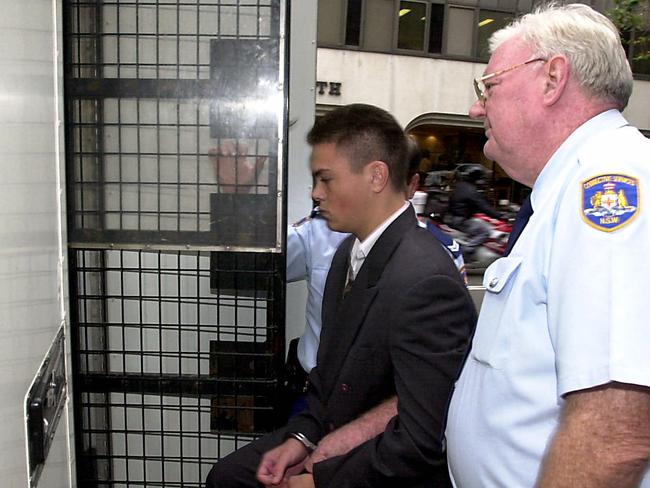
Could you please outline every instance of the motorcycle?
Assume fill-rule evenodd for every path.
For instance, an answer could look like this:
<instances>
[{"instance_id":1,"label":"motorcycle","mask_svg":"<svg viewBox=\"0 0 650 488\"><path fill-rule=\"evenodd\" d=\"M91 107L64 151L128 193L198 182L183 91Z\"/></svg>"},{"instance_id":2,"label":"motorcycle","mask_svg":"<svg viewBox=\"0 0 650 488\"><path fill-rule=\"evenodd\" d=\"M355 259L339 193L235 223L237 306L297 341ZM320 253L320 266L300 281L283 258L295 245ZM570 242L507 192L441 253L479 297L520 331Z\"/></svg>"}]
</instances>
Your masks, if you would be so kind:
<instances>
[{"instance_id":1,"label":"motorcycle","mask_svg":"<svg viewBox=\"0 0 650 488\"><path fill-rule=\"evenodd\" d=\"M494 261L504 254L509 236L512 230L511 218L506 221L492 218L482 213L476 213L472 218L482 222L482 223L489 231L489 236L481 245L476 247L470 252L467 251L467 246L471 239L467 234L451 226L444 220L440 214L431 214L427 225L435 225L443 232L455 240L460 244L468 274L480 274Z\"/></svg>"}]
</instances>

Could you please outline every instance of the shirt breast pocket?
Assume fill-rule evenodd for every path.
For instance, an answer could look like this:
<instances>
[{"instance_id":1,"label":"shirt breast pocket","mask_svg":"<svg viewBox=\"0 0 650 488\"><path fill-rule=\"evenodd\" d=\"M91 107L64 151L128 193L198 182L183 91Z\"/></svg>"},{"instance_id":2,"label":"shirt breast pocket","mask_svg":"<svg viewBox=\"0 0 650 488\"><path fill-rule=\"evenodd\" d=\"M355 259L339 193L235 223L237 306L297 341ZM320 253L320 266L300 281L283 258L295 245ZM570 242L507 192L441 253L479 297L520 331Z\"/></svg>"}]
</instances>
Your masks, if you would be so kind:
<instances>
[{"instance_id":1,"label":"shirt breast pocket","mask_svg":"<svg viewBox=\"0 0 650 488\"><path fill-rule=\"evenodd\" d=\"M473 342L471 355L478 361L496 369L504 368L509 356L511 337L516 319L516 311L512 310L509 300L522 261L520 257L506 257L498 259L485 271L483 282L486 292L482 305L479 320Z\"/></svg>"}]
</instances>

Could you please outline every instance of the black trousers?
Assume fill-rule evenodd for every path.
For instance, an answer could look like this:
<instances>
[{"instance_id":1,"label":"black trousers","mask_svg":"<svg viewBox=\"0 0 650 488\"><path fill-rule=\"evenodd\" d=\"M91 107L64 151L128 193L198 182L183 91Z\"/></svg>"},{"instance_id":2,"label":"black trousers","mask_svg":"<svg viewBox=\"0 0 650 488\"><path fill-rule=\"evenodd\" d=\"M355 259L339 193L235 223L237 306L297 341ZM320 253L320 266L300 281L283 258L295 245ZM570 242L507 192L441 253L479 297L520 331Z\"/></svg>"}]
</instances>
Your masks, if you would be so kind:
<instances>
[{"instance_id":1,"label":"black trousers","mask_svg":"<svg viewBox=\"0 0 650 488\"><path fill-rule=\"evenodd\" d=\"M206 488L265 488L256 479L255 475L263 454L284 442L288 428L285 427L277 430L250 443L222 459L213 466L206 480ZM449 478L446 462L443 462L427 475L424 480L410 484L406 482L399 483L402 488L414 487L421 488L451 488L451 482Z\"/></svg>"},{"instance_id":2,"label":"black trousers","mask_svg":"<svg viewBox=\"0 0 650 488\"><path fill-rule=\"evenodd\" d=\"M284 442L287 430L286 428L281 428L256 440L232 453L219 461L213 466L206 480L206 488L263 488L263 485L257 481L255 475L263 454Z\"/></svg>"},{"instance_id":3,"label":"black trousers","mask_svg":"<svg viewBox=\"0 0 650 488\"><path fill-rule=\"evenodd\" d=\"M262 484L257 481L255 476L262 457L266 452L283 443L289 428L283 427L254 441L232 453L219 461L213 466L206 480L206 488L265 488ZM283 410L286 420L296 399L304 394L304 387L307 376L299 364L296 353L297 339L291 343L288 357L283 395L285 403ZM417 487L446 488L451 488L451 483L448 476L446 461L428 475L425 482L414 482L414 484L400 483L401 488Z\"/></svg>"},{"instance_id":4,"label":"black trousers","mask_svg":"<svg viewBox=\"0 0 650 488\"><path fill-rule=\"evenodd\" d=\"M264 453L285 441L287 428L283 427L252 442L222 459L214 465L208 476L206 484L207 488L248 487L258 488L264 486L257 482L255 476L259 464ZM290 341L281 395L282 401L277 413L276 425L286 424L297 400L304 395L307 373L303 371L297 356L298 338Z\"/></svg>"}]
</instances>

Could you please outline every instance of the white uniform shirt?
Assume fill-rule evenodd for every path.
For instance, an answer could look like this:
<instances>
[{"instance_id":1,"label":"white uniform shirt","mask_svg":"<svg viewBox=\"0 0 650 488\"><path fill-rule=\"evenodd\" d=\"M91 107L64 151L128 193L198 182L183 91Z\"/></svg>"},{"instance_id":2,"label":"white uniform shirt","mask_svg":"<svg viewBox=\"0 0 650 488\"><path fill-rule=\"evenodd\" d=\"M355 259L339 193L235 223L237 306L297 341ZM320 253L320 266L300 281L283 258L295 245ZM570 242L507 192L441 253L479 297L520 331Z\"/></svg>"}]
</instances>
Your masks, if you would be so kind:
<instances>
[{"instance_id":1,"label":"white uniform shirt","mask_svg":"<svg viewBox=\"0 0 650 488\"><path fill-rule=\"evenodd\" d=\"M317 217L304 219L288 228L287 237L287 281L291 282L303 280L307 280L308 291L306 311L306 326L298 344L298 358L304 370L308 373L316 364L316 359L321 327L321 314L323 293L328 272L334 255L339 245L350 234L337 232L330 230L325 219Z\"/></svg>"},{"instance_id":2,"label":"white uniform shirt","mask_svg":"<svg viewBox=\"0 0 650 488\"><path fill-rule=\"evenodd\" d=\"M650 182L650 141L629 125L618 111L610 110L593 118L575 131L554 154L534 184L531 199L534 213L508 257L500 258L487 269L484 278L486 292L470 354L459 379L450 405L446 435L450 472L456 487L533 487L537 477L544 452L558 424L563 395L613 381L650 386L650 329L648 325L646 280L650 277L650 230L649 211L640 198ZM647 472L641 487L650 488L650 476ZM612 211L603 216L605 206Z\"/></svg>"}]
</instances>

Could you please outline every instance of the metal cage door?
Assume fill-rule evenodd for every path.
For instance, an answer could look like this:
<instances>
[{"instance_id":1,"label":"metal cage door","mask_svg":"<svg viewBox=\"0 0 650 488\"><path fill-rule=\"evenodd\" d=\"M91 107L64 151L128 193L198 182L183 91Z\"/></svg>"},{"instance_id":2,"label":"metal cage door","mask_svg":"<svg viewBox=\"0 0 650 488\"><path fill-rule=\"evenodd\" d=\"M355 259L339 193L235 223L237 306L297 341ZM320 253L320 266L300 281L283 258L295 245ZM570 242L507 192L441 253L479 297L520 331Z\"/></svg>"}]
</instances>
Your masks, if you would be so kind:
<instances>
[{"instance_id":1,"label":"metal cage door","mask_svg":"<svg viewBox=\"0 0 650 488\"><path fill-rule=\"evenodd\" d=\"M94 0L64 1L67 190L77 472L79 486L137 486L200 487L214 461L277 425L278 393L284 357L284 331L285 141L287 113L285 74L285 6L282 0Z\"/></svg>"}]
</instances>

